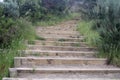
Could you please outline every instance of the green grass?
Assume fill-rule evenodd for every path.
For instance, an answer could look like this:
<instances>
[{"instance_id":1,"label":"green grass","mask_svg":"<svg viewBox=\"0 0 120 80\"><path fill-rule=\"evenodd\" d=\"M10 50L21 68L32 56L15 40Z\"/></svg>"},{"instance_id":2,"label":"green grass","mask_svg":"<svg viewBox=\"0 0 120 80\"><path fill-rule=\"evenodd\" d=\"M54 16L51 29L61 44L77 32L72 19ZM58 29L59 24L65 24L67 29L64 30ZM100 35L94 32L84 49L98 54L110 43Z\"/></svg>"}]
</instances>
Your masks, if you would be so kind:
<instances>
[{"instance_id":1,"label":"green grass","mask_svg":"<svg viewBox=\"0 0 120 80\"><path fill-rule=\"evenodd\" d=\"M77 43L72 45L76 47L81 47L80 42L79 44Z\"/></svg>"},{"instance_id":2,"label":"green grass","mask_svg":"<svg viewBox=\"0 0 120 80\"><path fill-rule=\"evenodd\" d=\"M85 36L85 40L88 45L91 46L96 46L97 45L97 41L99 41L99 37L100 38L98 33L95 31L91 29L92 25L93 25L93 21L87 21L89 22L85 21L80 21L78 24L77 31L81 32L79 33Z\"/></svg>"},{"instance_id":3,"label":"green grass","mask_svg":"<svg viewBox=\"0 0 120 80\"><path fill-rule=\"evenodd\" d=\"M120 52L119 48L117 48L111 47L111 48L108 52L104 51L105 50L98 47L99 49L99 54L97 54L97 57L104 58L108 58L108 64L110 64L120 67Z\"/></svg>"},{"instance_id":4,"label":"green grass","mask_svg":"<svg viewBox=\"0 0 120 80\"><path fill-rule=\"evenodd\" d=\"M40 21L35 23L35 25L40 26L50 26L55 25L59 23L64 19L58 16L51 15L49 19L42 20Z\"/></svg>"},{"instance_id":5,"label":"green grass","mask_svg":"<svg viewBox=\"0 0 120 80\"><path fill-rule=\"evenodd\" d=\"M22 50L26 48L25 40L34 40L36 36L35 34L35 30L33 26L32 26L30 22L27 22L27 21L23 19L20 19L16 21L17 25L17 29L19 30L17 34L16 33L17 37L16 35L14 39L13 37L13 39L10 43L10 45L5 48L2 48L0 52L0 80L2 80L3 77L9 76L9 70L7 70L11 67L13 67L13 63L14 59L15 56L19 56L18 50Z\"/></svg>"},{"instance_id":6,"label":"green grass","mask_svg":"<svg viewBox=\"0 0 120 80\"><path fill-rule=\"evenodd\" d=\"M42 42L42 45L46 45L46 42Z\"/></svg>"},{"instance_id":7,"label":"green grass","mask_svg":"<svg viewBox=\"0 0 120 80\"><path fill-rule=\"evenodd\" d=\"M36 36L36 38L34 39L44 41L46 40L44 37Z\"/></svg>"},{"instance_id":8,"label":"green grass","mask_svg":"<svg viewBox=\"0 0 120 80\"><path fill-rule=\"evenodd\" d=\"M85 41L88 45L93 47L97 47L99 52L100 53L96 54L96 57L103 58L108 58L108 64L110 64L120 67L120 53L119 46L117 49L116 46L113 46L111 45L108 51L104 51L104 47L101 46L107 46L101 42L103 41L99 39L101 38L100 37L98 32L94 30L92 30L92 28L94 21L80 21L78 24L78 28L77 29L80 33L80 34L84 35L86 39L85 40Z\"/></svg>"},{"instance_id":9,"label":"green grass","mask_svg":"<svg viewBox=\"0 0 120 80\"><path fill-rule=\"evenodd\" d=\"M108 64L112 64L116 66L116 65L120 67L120 37L119 39L120 33L120 17L117 16L120 16L120 0L115 0L117 1L111 0L107 0L103 1L101 0L97 0L96 4L98 4L91 9L84 8L84 9L87 13L91 13L86 15L87 14L83 13L84 14L83 19L85 18L85 20L87 15L87 20L94 20L94 24L95 23L93 27L94 30L97 31L100 36L100 40L97 41L97 44L99 51L98 57L107 57L108 59ZM92 31L91 28L90 31ZM90 35L93 36L95 35Z\"/></svg>"},{"instance_id":10,"label":"green grass","mask_svg":"<svg viewBox=\"0 0 120 80\"><path fill-rule=\"evenodd\" d=\"M7 76L9 75L8 68L14 66L12 65L13 63L14 56L18 55L17 54L16 51L10 50L2 50L4 51L0 51L0 80L2 80L2 77Z\"/></svg>"},{"instance_id":11,"label":"green grass","mask_svg":"<svg viewBox=\"0 0 120 80\"><path fill-rule=\"evenodd\" d=\"M13 67L13 63L14 59L15 56L19 56L20 55L18 51L18 50L22 50L26 48L25 41L25 40L29 40L28 44L29 43L30 44L34 44L34 42L31 42L36 39L39 40L43 40L44 42L45 38L36 36L34 27L33 27L31 23L26 21L27 20L21 19L18 20L16 20L17 25L16 25L18 30L20 30L16 33L18 34L16 38L12 40L11 44L9 45L7 49L1 49L0 54L0 80L2 80L3 77L9 76L9 70L7 70L11 67ZM53 17L51 20L38 22L37 25L48 26L57 24L63 21L69 20L76 16L76 14L73 14L62 18L60 17ZM62 41L66 41L63 39L59 40ZM47 52L46 55L47 56L48 56ZM34 70L33 71L34 73Z\"/></svg>"},{"instance_id":12,"label":"green grass","mask_svg":"<svg viewBox=\"0 0 120 80\"><path fill-rule=\"evenodd\" d=\"M47 21L41 21L36 23L36 25L41 26L50 26L58 24L59 23L58 19L57 21L53 20L49 20Z\"/></svg>"},{"instance_id":13,"label":"green grass","mask_svg":"<svg viewBox=\"0 0 120 80\"><path fill-rule=\"evenodd\" d=\"M65 16L54 16L52 15L50 19L46 20L42 20L38 22L35 23L35 25L40 26L51 26L55 25L64 21L73 19L80 14L75 13L72 13L70 14L69 14Z\"/></svg>"},{"instance_id":14,"label":"green grass","mask_svg":"<svg viewBox=\"0 0 120 80\"><path fill-rule=\"evenodd\" d=\"M58 41L62 42L66 41L66 39L59 39Z\"/></svg>"},{"instance_id":15,"label":"green grass","mask_svg":"<svg viewBox=\"0 0 120 80\"><path fill-rule=\"evenodd\" d=\"M24 39L34 40L36 37L35 28L32 24L32 23L25 20L21 18L21 20L20 18L17 22L17 26L19 26L19 30L18 35L19 33L21 38L22 37Z\"/></svg>"},{"instance_id":16,"label":"green grass","mask_svg":"<svg viewBox=\"0 0 120 80\"><path fill-rule=\"evenodd\" d=\"M36 69L36 68L33 67L32 71L29 72L31 73L35 73Z\"/></svg>"},{"instance_id":17,"label":"green grass","mask_svg":"<svg viewBox=\"0 0 120 80\"><path fill-rule=\"evenodd\" d=\"M9 76L9 71L7 70L11 67L13 67L13 65L14 57L20 55L18 53L18 49L21 50L27 47L23 44L22 40L21 42L20 40L18 44L17 42L19 41L15 41L11 44L13 45L10 47L14 49L4 49L0 51L0 80L2 80L2 77Z\"/></svg>"},{"instance_id":18,"label":"green grass","mask_svg":"<svg viewBox=\"0 0 120 80\"><path fill-rule=\"evenodd\" d=\"M35 45L35 41L28 40L30 41L26 42L31 45Z\"/></svg>"}]
</instances>

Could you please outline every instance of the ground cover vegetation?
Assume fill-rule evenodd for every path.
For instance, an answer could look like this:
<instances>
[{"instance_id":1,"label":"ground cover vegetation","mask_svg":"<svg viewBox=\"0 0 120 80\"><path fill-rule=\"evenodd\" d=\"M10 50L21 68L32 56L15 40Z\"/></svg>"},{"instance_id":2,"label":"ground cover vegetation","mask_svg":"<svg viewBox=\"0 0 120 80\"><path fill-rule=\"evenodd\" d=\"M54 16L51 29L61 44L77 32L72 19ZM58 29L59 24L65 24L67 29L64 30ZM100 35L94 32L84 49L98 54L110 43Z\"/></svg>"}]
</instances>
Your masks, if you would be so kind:
<instances>
[{"instance_id":1,"label":"ground cover vegetation","mask_svg":"<svg viewBox=\"0 0 120 80\"><path fill-rule=\"evenodd\" d=\"M99 54L97 55L100 57L107 57L108 59L108 64L113 64L119 66L120 66L120 0L115 0L117 1L111 0L85 0L82 2L84 3L80 5L81 9L80 10L82 18L82 23L81 21L78 27L78 30L81 32L88 38L87 41L88 42L93 45L93 43L97 46L99 50ZM81 29L85 31L83 33L81 30Z\"/></svg>"},{"instance_id":2,"label":"ground cover vegetation","mask_svg":"<svg viewBox=\"0 0 120 80\"><path fill-rule=\"evenodd\" d=\"M24 46L25 40L33 40L39 37L35 35L35 28L33 25L33 24L36 25L36 24L41 25L52 25L57 23L61 21L65 18L67 18L69 12L67 6L69 2L69 0L4 0L4 2L0 2L0 80L5 76L9 76L8 72L8 68L12 66L13 62L13 60L14 56L20 55L18 54L18 50L21 50L26 48L25 44ZM48 24L45 24L45 21L48 21Z\"/></svg>"}]
</instances>

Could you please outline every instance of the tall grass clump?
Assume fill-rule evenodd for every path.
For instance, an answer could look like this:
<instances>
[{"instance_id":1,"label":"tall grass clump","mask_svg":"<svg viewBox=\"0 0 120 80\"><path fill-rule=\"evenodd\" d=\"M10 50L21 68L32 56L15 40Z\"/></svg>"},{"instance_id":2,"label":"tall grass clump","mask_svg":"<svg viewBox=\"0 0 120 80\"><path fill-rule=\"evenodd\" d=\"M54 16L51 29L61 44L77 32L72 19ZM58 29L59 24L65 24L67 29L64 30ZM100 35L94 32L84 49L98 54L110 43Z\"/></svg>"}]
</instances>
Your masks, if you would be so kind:
<instances>
[{"instance_id":1,"label":"tall grass clump","mask_svg":"<svg viewBox=\"0 0 120 80\"><path fill-rule=\"evenodd\" d=\"M0 80L3 78L1 77L9 76L8 72L9 73L8 69L13 66L13 61L15 56L19 56L18 51L18 50L22 50L26 48L25 41L26 40L34 40L36 36L34 32L34 30L33 26L30 25L32 24L22 19L19 20L17 20L15 31L13 33L15 34L10 34L9 32L5 35L4 35L2 39L0 36L0 40L1 39L5 40L2 42L0 42L1 46L0 44ZM13 28L12 31L14 30ZM9 34L11 35L8 35Z\"/></svg>"},{"instance_id":2,"label":"tall grass clump","mask_svg":"<svg viewBox=\"0 0 120 80\"><path fill-rule=\"evenodd\" d=\"M96 20L96 29L100 35L101 39L100 37L101 41L101 44L98 46L101 52L101 54L107 56L109 58L109 62L108 63L114 64L120 66L119 61L120 63L120 0L115 0L117 1L111 0L105 0L104 2L99 0L98 1L97 3L98 7L97 5L98 9L98 20Z\"/></svg>"},{"instance_id":3,"label":"tall grass clump","mask_svg":"<svg viewBox=\"0 0 120 80\"><path fill-rule=\"evenodd\" d=\"M120 66L119 61L120 63L120 0L115 0L117 1L111 0L96 0L95 3L97 4L93 6L91 10L83 8L86 9L83 11L86 11L90 13L93 13L91 14L86 14L82 13L85 15L85 19L87 15L88 17L89 15L88 20L90 20L94 21L94 24L90 30L94 30L98 32L100 39L99 37L100 41L99 39L98 44L97 46L100 52L99 56L102 57L106 57L110 60L108 60L108 64L113 64L119 66Z\"/></svg>"},{"instance_id":4,"label":"tall grass clump","mask_svg":"<svg viewBox=\"0 0 120 80\"><path fill-rule=\"evenodd\" d=\"M32 26L30 22L27 21L22 18L18 18L18 16L16 16L16 14L9 12L12 10L9 10L10 8L9 4L7 3L8 4L4 3L5 4L0 3L1 4L3 5L0 5L0 80L2 80L2 77L9 76L8 72L8 68L12 67L13 65L13 61L14 57L19 55L18 52L18 50L21 50L26 48L25 41L26 40L33 40L35 38L35 34L34 30L35 30L33 26ZM8 10L10 11L6 11L7 8L9 8ZM10 13L12 14L9 14Z\"/></svg>"},{"instance_id":5,"label":"tall grass clump","mask_svg":"<svg viewBox=\"0 0 120 80\"><path fill-rule=\"evenodd\" d=\"M15 56L19 56L18 51L18 50L22 50L26 48L25 41L26 40L34 40L36 36L34 32L34 30L33 26L30 25L32 24L22 19L18 20L17 20L15 31L14 29L12 30L14 33L14 34L6 33L6 35L4 35L2 39L0 36L0 40L1 39L5 40L2 42L0 42L1 46L0 44L0 80L2 80L2 77L9 76L9 72L8 69L13 66L13 61ZM8 34L10 34L9 37Z\"/></svg>"},{"instance_id":6,"label":"tall grass clump","mask_svg":"<svg viewBox=\"0 0 120 80\"><path fill-rule=\"evenodd\" d=\"M94 21L80 21L78 25L77 29L80 33L80 34L85 36L85 40L89 46L94 46L94 47L98 45L98 43L96 42L98 42L100 37L97 31L91 29L94 23Z\"/></svg>"},{"instance_id":7,"label":"tall grass clump","mask_svg":"<svg viewBox=\"0 0 120 80\"><path fill-rule=\"evenodd\" d=\"M95 5L96 7L97 3L96 1L98 0L80 0L84 3L80 5L80 10L81 16L84 20L88 20L92 19L96 17L94 11L93 12Z\"/></svg>"}]
</instances>

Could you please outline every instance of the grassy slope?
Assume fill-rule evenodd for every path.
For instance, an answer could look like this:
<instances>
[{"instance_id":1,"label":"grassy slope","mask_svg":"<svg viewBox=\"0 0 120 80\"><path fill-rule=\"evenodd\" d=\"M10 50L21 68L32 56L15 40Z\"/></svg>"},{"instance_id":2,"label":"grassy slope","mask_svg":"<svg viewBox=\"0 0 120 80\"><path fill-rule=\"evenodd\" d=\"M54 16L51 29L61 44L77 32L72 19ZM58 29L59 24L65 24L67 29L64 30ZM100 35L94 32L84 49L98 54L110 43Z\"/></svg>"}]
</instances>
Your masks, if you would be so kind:
<instances>
[{"instance_id":1,"label":"grassy slope","mask_svg":"<svg viewBox=\"0 0 120 80\"><path fill-rule=\"evenodd\" d=\"M76 13L72 13L63 17L57 16L52 16L50 20L41 21L36 23L35 25L40 26L51 26L59 23L64 21L72 19L77 16L80 15Z\"/></svg>"},{"instance_id":2,"label":"grassy slope","mask_svg":"<svg viewBox=\"0 0 120 80\"><path fill-rule=\"evenodd\" d=\"M98 39L99 41L99 35L95 30L94 32L91 28L93 23L93 21L87 21L89 22L85 21L80 21L78 24L78 28L77 29L80 33L81 34L85 36L87 38L85 40L89 46L96 46L97 44Z\"/></svg>"},{"instance_id":3,"label":"grassy slope","mask_svg":"<svg viewBox=\"0 0 120 80\"><path fill-rule=\"evenodd\" d=\"M88 44L90 46L94 46L98 47L99 53L98 55L97 53L97 56L102 58L103 56L104 58L107 57L108 59L108 63L111 64L115 65L116 66L120 66L120 52L115 49L113 49L109 52L111 53L103 52L103 51L99 46L102 44L100 38L100 37L97 31L92 30L91 28L93 24L93 21L80 21L78 24L78 28L77 29L80 33L81 34L85 36L86 38L86 40L85 40Z\"/></svg>"},{"instance_id":4,"label":"grassy slope","mask_svg":"<svg viewBox=\"0 0 120 80\"><path fill-rule=\"evenodd\" d=\"M35 30L33 26L32 26L30 22L25 21L24 19L21 19L17 21L17 26L20 26L18 27L19 31L18 34L20 34L19 37L18 37L13 40L12 39L11 45L7 46L9 47L5 49L2 49L0 52L0 80L2 80L2 77L9 76L9 75L8 72L9 74L8 68L12 67L13 65L13 63L14 57L19 55L18 52L18 50L22 50L26 48L26 44L25 46L24 41L26 39L31 40L35 39L36 36L34 30Z\"/></svg>"},{"instance_id":5,"label":"grassy slope","mask_svg":"<svg viewBox=\"0 0 120 80\"><path fill-rule=\"evenodd\" d=\"M24 40L26 40L26 39L30 41L34 40L35 39L41 40L45 39L39 36L36 36L34 27L33 27L31 23L28 22L23 19L21 19L17 22L20 27L20 33L18 34L21 34L21 38L20 38L13 40L12 44L10 45L11 49L7 49L7 50L5 49L1 51L0 52L0 80L2 80L2 77L9 76L9 73L8 68L12 67L13 65L13 61L15 56L19 56L18 50L22 50L26 48L26 45L24 44ZM72 14L63 18L55 17L48 21L42 21L37 23L37 25L42 26L49 26L54 25L63 21L72 19L73 18L78 14Z\"/></svg>"}]
</instances>

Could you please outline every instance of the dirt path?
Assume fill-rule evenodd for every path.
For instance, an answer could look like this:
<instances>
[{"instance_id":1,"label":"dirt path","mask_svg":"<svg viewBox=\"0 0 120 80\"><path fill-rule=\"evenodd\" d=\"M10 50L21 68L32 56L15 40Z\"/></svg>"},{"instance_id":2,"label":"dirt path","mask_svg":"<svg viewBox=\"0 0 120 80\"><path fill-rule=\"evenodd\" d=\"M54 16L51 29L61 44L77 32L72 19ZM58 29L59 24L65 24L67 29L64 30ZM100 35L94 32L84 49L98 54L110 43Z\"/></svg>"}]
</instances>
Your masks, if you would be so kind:
<instances>
[{"instance_id":1,"label":"dirt path","mask_svg":"<svg viewBox=\"0 0 120 80\"><path fill-rule=\"evenodd\" d=\"M14 62L14 68L10 68L10 78L5 78L2 80L120 80L120 69L115 67L106 65L107 59L99 58L97 58L93 55L95 55L97 51L93 48L88 47L84 41L84 36L80 35L76 30L77 26L76 28L77 22L74 20L70 20L72 21L67 21L62 23L58 25L46 27L38 27L36 30L37 35L42 37L45 39L39 40L41 39L29 42L28 43L28 49L21 53L21 57L15 57Z\"/></svg>"}]
</instances>

